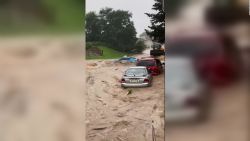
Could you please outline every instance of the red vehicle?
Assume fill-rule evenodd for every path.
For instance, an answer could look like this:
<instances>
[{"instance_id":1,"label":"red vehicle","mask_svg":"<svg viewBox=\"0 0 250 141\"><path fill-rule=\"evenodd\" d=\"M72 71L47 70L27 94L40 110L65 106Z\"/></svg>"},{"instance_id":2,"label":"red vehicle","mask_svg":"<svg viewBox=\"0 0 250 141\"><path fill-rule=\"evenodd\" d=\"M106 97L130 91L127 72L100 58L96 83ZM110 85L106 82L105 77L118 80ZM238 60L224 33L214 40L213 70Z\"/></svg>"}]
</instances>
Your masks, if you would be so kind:
<instances>
[{"instance_id":1,"label":"red vehicle","mask_svg":"<svg viewBox=\"0 0 250 141\"><path fill-rule=\"evenodd\" d=\"M141 59L137 62L136 66L144 66L149 70L151 74L155 76L161 74L163 70L162 64L160 60L159 59L151 58L143 58L145 59Z\"/></svg>"},{"instance_id":2,"label":"red vehicle","mask_svg":"<svg viewBox=\"0 0 250 141\"><path fill-rule=\"evenodd\" d=\"M225 84L235 79L238 75L241 67L240 63L239 54L237 49L234 45L232 41L221 36L211 36L202 35L204 36L198 35L200 36L185 37L179 38L175 38L175 40L170 41L169 45L165 54L169 57L178 55L191 57L194 61L196 67L202 77L212 84L218 85L219 84Z\"/></svg>"}]
</instances>

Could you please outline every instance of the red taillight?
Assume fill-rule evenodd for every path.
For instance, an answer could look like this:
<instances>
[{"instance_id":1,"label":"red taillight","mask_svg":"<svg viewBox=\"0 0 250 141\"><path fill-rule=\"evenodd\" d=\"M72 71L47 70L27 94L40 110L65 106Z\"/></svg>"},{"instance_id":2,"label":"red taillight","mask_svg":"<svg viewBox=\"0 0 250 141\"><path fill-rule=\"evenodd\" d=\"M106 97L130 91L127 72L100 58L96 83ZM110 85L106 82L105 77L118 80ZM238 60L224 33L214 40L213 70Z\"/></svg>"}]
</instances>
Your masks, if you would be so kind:
<instances>
[{"instance_id":1,"label":"red taillight","mask_svg":"<svg viewBox=\"0 0 250 141\"><path fill-rule=\"evenodd\" d=\"M125 79L121 79L121 83L125 83Z\"/></svg>"},{"instance_id":2,"label":"red taillight","mask_svg":"<svg viewBox=\"0 0 250 141\"><path fill-rule=\"evenodd\" d=\"M149 79L144 79L144 83L148 83L149 81Z\"/></svg>"}]
</instances>

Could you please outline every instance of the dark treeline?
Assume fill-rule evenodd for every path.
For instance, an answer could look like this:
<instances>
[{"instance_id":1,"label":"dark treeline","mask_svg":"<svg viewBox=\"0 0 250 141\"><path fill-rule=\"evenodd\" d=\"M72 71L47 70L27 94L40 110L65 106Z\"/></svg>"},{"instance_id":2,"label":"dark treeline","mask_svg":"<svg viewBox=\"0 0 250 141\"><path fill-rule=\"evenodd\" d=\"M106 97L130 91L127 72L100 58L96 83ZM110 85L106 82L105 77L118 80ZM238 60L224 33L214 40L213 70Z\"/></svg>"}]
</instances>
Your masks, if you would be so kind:
<instances>
[{"instance_id":1,"label":"dark treeline","mask_svg":"<svg viewBox=\"0 0 250 141\"><path fill-rule=\"evenodd\" d=\"M163 43L165 42L165 13L163 9L163 5L162 0L155 0L155 2L152 8L152 10L157 11L154 13L144 13L150 18L151 24L151 25L147 27L150 28L145 30L148 36L152 38L154 42Z\"/></svg>"},{"instance_id":2,"label":"dark treeline","mask_svg":"<svg viewBox=\"0 0 250 141\"><path fill-rule=\"evenodd\" d=\"M86 14L86 41L89 42L101 42L106 44L110 47L118 51L130 53L137 53L141 52L144 48L144 44L139 41L138 40L136 36L136 29L135 29L133 21L131 19L133 14L128 11L120 10L115 10L111 8L103 8L105 9L101 9L98 13L94 12L90 12Z\"/></svg>"}]
</instances>

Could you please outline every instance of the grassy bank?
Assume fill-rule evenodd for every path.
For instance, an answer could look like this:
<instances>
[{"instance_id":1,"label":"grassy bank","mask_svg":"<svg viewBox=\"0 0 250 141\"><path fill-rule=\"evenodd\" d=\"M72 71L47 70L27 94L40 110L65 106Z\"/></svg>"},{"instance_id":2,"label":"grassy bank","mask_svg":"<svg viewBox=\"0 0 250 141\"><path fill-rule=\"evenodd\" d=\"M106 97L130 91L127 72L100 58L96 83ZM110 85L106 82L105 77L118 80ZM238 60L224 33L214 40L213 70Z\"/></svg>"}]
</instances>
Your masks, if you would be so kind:
<instances>
[{"instance_id":1,"label":"grassy bank","mask_svg":"<svg viewBox=\"0 0 250 141\"><path fill-rule=\"evenodd\" d=\"M103 50L103 56L87 56L86 59L116 59L124 56L128 54L123 53L107 47L105 46L99 46L96 48L100 48L98 49Z\"/></svg>"}]
</instances>

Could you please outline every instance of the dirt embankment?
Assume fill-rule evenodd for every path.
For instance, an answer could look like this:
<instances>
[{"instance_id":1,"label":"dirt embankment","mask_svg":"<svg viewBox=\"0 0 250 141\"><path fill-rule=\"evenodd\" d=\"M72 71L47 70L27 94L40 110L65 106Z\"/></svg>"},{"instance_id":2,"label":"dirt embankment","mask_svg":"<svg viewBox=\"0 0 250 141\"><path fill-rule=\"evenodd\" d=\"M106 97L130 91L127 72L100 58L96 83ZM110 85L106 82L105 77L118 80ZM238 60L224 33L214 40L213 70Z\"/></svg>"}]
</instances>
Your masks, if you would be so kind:
<instances>
[{"instance_id":1,"label":"dirt embankment","mask_svg":"<svg viewBox=\"0 0 250 141\"><path fill-rule=\"evenodd\" d=\"M125 64L113 63L113 61L88 61L87 66L87 116L86 114L87 122L87 140L92 141L152 141L152 130L155 129L157 141L163 141L164 139L164 74L154 77L153 86L148 88L137 88L125 89L121 88L119 81L124 71L130 66L135 66L132 64Z\"/></svg>"}]
</instances>

